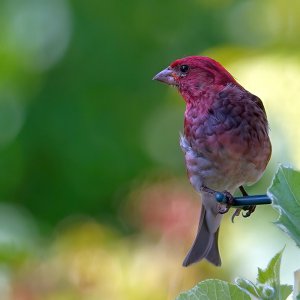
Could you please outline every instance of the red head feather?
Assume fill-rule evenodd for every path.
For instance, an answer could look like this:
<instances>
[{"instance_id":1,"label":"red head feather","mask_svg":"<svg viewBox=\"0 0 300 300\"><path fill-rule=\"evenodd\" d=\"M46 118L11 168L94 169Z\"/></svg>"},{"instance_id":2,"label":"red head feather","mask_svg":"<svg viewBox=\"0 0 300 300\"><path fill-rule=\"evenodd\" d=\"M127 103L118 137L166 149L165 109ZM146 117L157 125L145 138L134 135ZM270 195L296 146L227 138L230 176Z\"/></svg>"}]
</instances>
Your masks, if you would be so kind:
<instances>
[{"instance_id":1,"label":"red head feather","mask_svg":"<svg viewBox=\"0 0 300 300\"><path fill-rule=\"evenodd\" d=\"M189 69L186 76L182 77L186 79L190 79L199 75L202 74L201 78L211 84L218 84L225 85L231 83L237 84L236 80L233 77L221 64L214 60L208 57L202 56L190 56L174 61L170 66L172 69L180 71L180 67L185 64Z\"/></svg>"},{"instance_id":2,"label":"red head feather","mask_svg":"<svg viewBox=\"0 0 300 300\"><path fill-rule=\"evenodd\" d=\"M156 75L153 79L163 82L170 85L176 86L185 100L187 104L197 104L203 112L207 112L208 109L213 102L216 94L223 90L225 86L232 84L242 89L243 89L236 81L230 73L219 63L209 57L199 56L189 56L175 61L167 68Z\"/></svg>"}]
</instances>

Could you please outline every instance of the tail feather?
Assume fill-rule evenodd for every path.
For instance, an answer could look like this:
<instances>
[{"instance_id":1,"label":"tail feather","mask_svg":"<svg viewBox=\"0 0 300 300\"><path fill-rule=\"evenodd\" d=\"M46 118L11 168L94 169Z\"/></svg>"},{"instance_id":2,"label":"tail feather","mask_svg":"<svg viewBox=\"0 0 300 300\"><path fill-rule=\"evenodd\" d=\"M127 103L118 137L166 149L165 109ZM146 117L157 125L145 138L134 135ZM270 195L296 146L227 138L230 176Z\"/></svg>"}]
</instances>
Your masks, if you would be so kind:
<instances>
[{"instance_id":1,"label":"tail feather","mask_svg":"<svg viewBox=\"0 0 300 300\"><path fill-rule=\"evenodd\" d=\"M205 258L210 262L215 265L217 266L221 266L221 260L219 252L218 244L218 240L219 228L218 229L214 235L213 242L211 247L208 253Z\"/></svg>"},{"instance_id":2,"label":"tail feather","mask_svg":"<svg viewBox=\"0 0 300 300\"><path fill-rule=\"evenodd\" d=\"M210 231L211 224L211 220L207 220L207 213L205 208L206 207L202 206L198 230L195 240L192 246L183 262L183 266L187 267L191 264L195 263L205 258L214 265L219 266L221 265L221 260L218 247L218 237L219 227L218 225L216 231ZM220 220L215 220L218 222ZM210 216L212 214L208 214Z\"/></svg>"}]
</instances>

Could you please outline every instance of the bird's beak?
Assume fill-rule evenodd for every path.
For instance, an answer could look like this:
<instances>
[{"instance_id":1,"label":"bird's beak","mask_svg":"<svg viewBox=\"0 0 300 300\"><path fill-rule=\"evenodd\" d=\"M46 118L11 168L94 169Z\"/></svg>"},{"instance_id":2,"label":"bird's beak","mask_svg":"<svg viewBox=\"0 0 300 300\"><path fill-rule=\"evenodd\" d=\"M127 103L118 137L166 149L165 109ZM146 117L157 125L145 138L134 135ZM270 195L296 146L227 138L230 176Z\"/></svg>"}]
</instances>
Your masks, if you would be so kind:
<instances>
[{"instance_id":1,"label":"bird's beak","mask_svg":"<svg viewBox=\"0 0 300 300\"><path fill-rule=\"evenodd\" d=\"M174 74L175 76L173 69L172 71L171 67L169 67L163 70L153 77L153 80L155 80L163 82L169 85L177 85L177 83Z\"/></svg>"}]
</instances>

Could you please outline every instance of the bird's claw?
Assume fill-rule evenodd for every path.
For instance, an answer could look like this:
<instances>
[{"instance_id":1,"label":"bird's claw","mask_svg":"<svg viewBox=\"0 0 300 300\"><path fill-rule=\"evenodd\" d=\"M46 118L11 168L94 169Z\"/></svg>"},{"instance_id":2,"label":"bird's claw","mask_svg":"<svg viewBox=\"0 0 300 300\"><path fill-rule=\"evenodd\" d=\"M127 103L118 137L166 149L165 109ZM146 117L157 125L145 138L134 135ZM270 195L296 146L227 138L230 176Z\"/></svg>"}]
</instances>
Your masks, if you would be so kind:
<instances>
[{"instance_id":1,"label":"bird's claw","mask_svg":"<svg viewBox=\"0 0 300 300\"><path fill-rule=\"evenodd\" d=\"M249 205L251 206L246 206L242 208L237 208L233 214L231 218L232 223L234 223L234 218L240 215L241 210L247 211L241 215L245 218L247 218L251 216L251 215L255 210L256 206L254 205Z\"/></svg>"},{"instance_id":2,"label":"bird's claw","mask_svg":"<svg viewBox=\"0 0 300 300\"><path fill-rule=\"evenodd\" d=\"M228 212L230 208L231 207L225 206L223 205L218 203L217 209L219 214L224 214Z\"/></svg>"},{"instance_id":3,"label":"bird's claw","mask_svg":"<svg viewBox=\"0 0 300 300\"><path fill-rule=\"evenodd\" d=\"M247 211L241 215L245 218L251 217L249 216L254 212L256 207L255 205L250 205L252 206L246 206L242 208L237 208L233 214L231 218L232 223L234 223L234 218L240 215L241 210Z\"/></svg>"},{"instance_id":4,"label":"bird's claw","mask_svg":"<svg viewBox=\"0 0 300 300\"><path fill-rule=\"evenodd\" d=\"M237 208L233 214L231 218L232 223L234 223L234 218L239 216L241 211L241 208Z\"/></svg>"},{"instance_id":5,"label":"bird's claw","mask_svg":"<svg viewBox=\"0 0 300 300\"><path fill-rule=\"evenodd\" d=\"M244 210L247 212L245 213L242 214L244 218L248 218L255 210L256 209L256 205L251 205L249 206L243 207L243 211Z\"/></svg>"},{"instance_id":6,"label":"bird's claw","mask_svg":"<svg viewBox=\"0 0 300 300\"><path fill-rule=\"evenodd\" d=\"M223 191L223 193L227 201L226 200L226 205L218 204L218 213L220 214L224 214L228 212L231 207L234 203L234 197L227 191Z\"/></svg>"}]
</instances>

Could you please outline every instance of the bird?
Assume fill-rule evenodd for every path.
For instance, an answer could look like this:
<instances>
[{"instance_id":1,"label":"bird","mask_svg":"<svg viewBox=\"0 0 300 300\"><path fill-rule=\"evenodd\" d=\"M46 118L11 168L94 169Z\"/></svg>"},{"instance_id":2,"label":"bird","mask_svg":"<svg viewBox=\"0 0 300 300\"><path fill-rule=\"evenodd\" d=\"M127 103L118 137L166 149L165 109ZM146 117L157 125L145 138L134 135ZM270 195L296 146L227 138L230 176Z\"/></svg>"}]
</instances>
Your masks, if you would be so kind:
<instances>
[{"instance_id":1,"label":"bird","mask_svg":"<svg viewBox=\"0 0 300 300\"><path fill-rule=\"evenodd\" d=\"M188 178L192 186L200 195L202 202L200 216L197 232L194 242L183 262L184 268L204 259L216 266L221 266L221 259L218 244L219 229L223 214L229 210L230 204L226 206L217 202L215 196L217 191L223 191L228 198L232 200L234 192L239 188L243 195L247 195L244 185L253 184L261 178L271 157L272 148L269 136L269 127L266 113L263 103L260 98L246 90L220 63L209 57L203 56L188 56L174 61L168 67L157 74L153 79L174 87L178 90L185 102L184 125L184 132L180 136L180 145L184 155ZM243 207L247 212L242 216L247 217L254 211L255 206ZM240 214L241 209L236 209L232 219Z\"/></svg>"}]
</instances>

